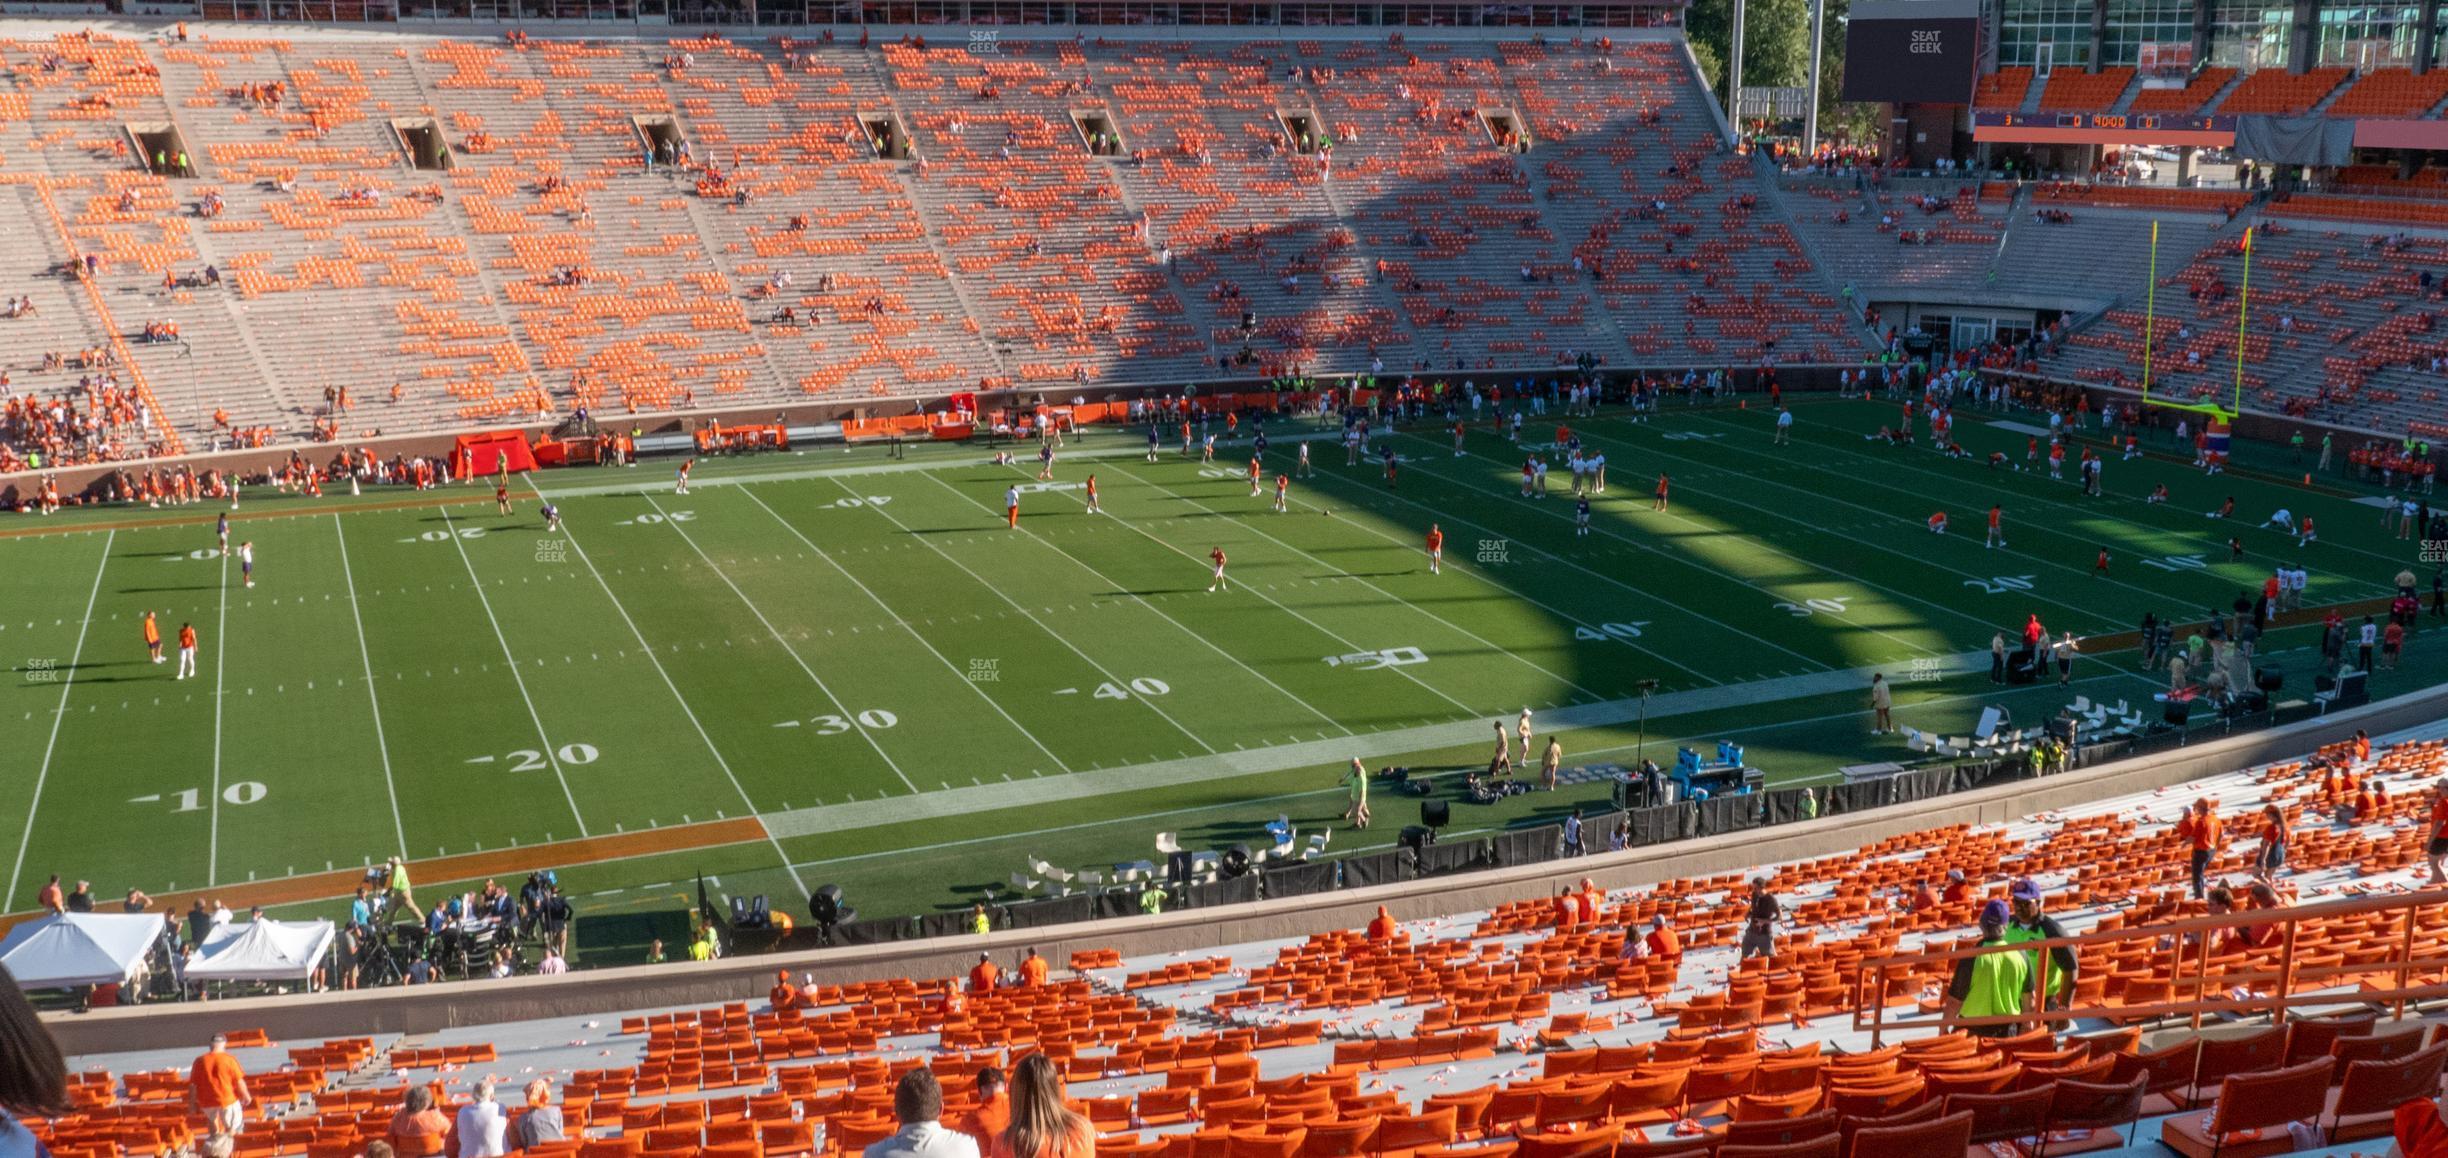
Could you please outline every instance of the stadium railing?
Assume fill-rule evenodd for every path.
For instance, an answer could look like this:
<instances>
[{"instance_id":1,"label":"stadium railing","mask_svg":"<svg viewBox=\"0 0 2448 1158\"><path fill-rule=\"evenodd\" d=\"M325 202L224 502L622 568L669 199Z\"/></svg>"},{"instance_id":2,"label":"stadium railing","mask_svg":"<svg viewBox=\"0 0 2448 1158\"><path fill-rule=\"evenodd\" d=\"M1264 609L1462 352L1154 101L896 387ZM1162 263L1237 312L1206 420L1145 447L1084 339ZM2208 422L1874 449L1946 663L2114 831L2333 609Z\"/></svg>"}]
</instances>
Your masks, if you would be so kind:
<instances>
[{"instance_id":1,"label":"stadium railing","mask_svg":"<svg viewBox=\"0 0 2448 1158\"><path fill-rule=\"evenodd\" d=\"M2199 1029L2206 1015L2263 1015L2282 1026L2296 1007L2389 1006L2402 1019L2409 1005L2448 998L2448 888L2420 892L2237 911L2016 943L2010 949L1967 942L1954 947L1865 959L1859 966L1854 1027L1869 1033L1876 1049L1883 1034L1900 1030L1948 1032L1978 1026L2064 1026L2093 1019L2132 1024L2178 1018ZM1925 1009L1934 1002L1922 989L1933 982L1943 986L1958 961L2000 951L2034 951L2045 964L2058 947L2077 953L2076 986L2062 1007L2043 1009L2035 997L2052 965L2031 971L2024 1012L2015 1015L1965 1016L1940 1010L1928 1017L1889 1019L1889 1010L1906 1002Z\"/></svg>"}]
</instances>

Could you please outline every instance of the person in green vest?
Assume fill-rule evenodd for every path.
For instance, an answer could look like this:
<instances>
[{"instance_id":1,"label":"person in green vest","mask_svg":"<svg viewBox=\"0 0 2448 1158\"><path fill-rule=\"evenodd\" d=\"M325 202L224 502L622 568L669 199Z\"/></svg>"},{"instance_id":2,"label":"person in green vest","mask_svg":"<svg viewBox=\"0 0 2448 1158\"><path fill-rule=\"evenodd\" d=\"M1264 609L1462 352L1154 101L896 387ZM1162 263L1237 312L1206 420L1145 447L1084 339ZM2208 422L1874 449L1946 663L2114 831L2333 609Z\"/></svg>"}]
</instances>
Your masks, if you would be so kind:
<instances>
[{"instance_id":1,"label":"person in green vest","mask_svg":"<svg viewBox=\"0 0 2448 1158\"><path fill-rule=\"evenodd\" d=\"M2030 984L2029 954L2006 949L2005 930L2010 920L2006 903L1992 899L1979 914L1980 947L1994 950L1959 959L1942 1005L1947 1017L2020 1016ZM2014 1022L1964 1026L1970 1035L1996 1038L2013 1036L2021 1028Z\"/></svg>"},{"instance_id":2,"label":"person in green vest","mask_svg":"<svg viewBox=\"0 0 2448 1158\"><path fill-rule=\"evenodd\" d=\"M2038 884L2031 877L2020 877L2010 887L2011 919L2004 932L2005 942L2012 944L2063 938L2069 935L2060 924L2042 911L2043 897ZM2079 958L2071 946L2058 946L2048 950L2046 968L2042 970L2039 951L2026 953L2027 969L2041 970L2043 1006L2048 1009L2065 1008L2079 970Z\"/></svg>"},{"instance_id":3,"label":"person in green vest","mask_svg":"<svg viewBox=\"0 0 2448 1158\"><path fill-rule=\"evenodd\" d=\"M1153 915L1160 914L1167 899L1167 895L1161 883L1152 881L1140 894L1139 901L1143 914Z\"/></svg>"},{"instance_id":4,"label":"person in green vest","mask_svg":"<svg viewBox=\"0 0 2448 1158\"><path fill-rule=\"evenodd\" d=\"M974 905L969 916L969 924L970 930L973 934L984 935L991 931L991 920L984 905L980 903Z\"/></svg>"}]
</instances>

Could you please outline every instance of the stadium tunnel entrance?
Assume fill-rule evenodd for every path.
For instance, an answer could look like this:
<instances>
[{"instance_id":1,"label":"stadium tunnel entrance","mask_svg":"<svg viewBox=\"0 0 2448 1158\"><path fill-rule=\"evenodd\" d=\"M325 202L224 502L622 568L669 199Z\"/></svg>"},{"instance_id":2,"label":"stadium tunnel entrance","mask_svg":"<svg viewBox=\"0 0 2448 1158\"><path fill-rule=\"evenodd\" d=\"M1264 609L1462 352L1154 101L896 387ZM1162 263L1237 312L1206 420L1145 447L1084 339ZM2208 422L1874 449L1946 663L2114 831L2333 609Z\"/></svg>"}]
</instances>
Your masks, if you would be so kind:
<instances>
[{"instance_id":1,"label":"stadium tunnel entrance","mask_svg":"<svg viewBox=\"0 0 2448 1158\"><path fill-rule=\"evenodd\" d=\"M156 175L166 177L192 177L196 175L192 157L177 126L168 122L124 125L125 131L141 165Z\"/></svg>"}]
</instances>

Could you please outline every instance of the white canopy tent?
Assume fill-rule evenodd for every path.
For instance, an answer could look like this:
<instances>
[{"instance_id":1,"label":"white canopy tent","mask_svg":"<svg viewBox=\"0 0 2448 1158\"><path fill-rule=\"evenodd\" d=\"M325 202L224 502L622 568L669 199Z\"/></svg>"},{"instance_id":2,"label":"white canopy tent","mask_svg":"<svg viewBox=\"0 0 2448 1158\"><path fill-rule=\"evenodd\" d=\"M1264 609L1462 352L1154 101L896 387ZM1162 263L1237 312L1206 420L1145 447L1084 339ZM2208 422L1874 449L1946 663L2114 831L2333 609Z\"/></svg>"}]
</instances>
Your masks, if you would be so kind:
<instances>
[{"instance_id":1,"label":"white canopy tent","mask_svg":"<svg viewBox=\"0 0 2448 1158\"><path fill-rule=\"evenodd\" d=\"M0 940L0 964L25 988L55 988L131 981L165 927L159 915L131 914L67 913L21 923Z\"/></svg>"},{"instance_id":2,"label":"white canopy tent","mask_svg":"<svg viewBox=\"0 0 2448 1158\"><path fill-rule=\"evenodd\" d=\"M188 982L232 982L309 981L337 935L333 921L284 922L267 919L227 925L206 939L194 959L188 962L182 975Z\"/></svg>"}]
</instances>

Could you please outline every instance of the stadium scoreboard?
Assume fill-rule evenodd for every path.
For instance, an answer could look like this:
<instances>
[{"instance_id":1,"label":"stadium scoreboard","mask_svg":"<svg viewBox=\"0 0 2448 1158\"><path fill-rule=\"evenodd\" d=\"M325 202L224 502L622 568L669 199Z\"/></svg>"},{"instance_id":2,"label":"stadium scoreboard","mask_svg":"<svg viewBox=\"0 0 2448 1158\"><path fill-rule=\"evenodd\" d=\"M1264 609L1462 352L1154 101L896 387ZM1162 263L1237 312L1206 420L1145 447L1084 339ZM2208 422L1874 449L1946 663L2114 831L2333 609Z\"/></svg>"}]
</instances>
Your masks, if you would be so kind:
<instances>
[{"instance_id":1,"label":"stadium scoreboard","mask_svg":"<svg viewBox=\"0 0 2448 1158\"><path fill-rule=\"evenodd\" d=\"M1970 103L1977 77L1980 29L1978 0L1855 0L1848 13L1842 98L1847 101L1890 103Z\"/></svg>"}]
</instances>

